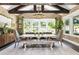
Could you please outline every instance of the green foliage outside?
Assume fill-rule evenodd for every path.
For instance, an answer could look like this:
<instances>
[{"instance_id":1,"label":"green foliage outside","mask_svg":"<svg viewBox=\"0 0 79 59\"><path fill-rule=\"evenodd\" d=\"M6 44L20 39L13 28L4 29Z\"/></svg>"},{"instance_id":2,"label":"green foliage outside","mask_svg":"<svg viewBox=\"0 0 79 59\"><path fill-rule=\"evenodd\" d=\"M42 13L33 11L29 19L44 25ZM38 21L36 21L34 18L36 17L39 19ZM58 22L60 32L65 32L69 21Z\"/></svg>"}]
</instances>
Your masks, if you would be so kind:
<instances>
[{"instance_id":1,"label":"green foliage outside","mask_svg":"<svg viewBox=\"0 0 79 59\"><path fill-rule=\"evenodd\" d=\"M69 20L66 20L65 23L67 25L69 25Z\"/></svg>"},{"instance_id":2,"label":"green foliage outside","mask_svg":"<svg viewBox=\"0 0 79 59\"><path fill-rule=\"evenodd\" d=\"M54 22L49 22L48 25L51 29L55 29L55 25Z\"/></svg>"},{"instance_id":3,"label":"green foliage outside","mask_svg":"<svg viewBox=\"0 0 79 59\"><path fill-rule=\"evenodd\" d=\"M45 27L46 26L46 22L40 22L41 26L41 27Z\"/></svg>"}]
</instances>

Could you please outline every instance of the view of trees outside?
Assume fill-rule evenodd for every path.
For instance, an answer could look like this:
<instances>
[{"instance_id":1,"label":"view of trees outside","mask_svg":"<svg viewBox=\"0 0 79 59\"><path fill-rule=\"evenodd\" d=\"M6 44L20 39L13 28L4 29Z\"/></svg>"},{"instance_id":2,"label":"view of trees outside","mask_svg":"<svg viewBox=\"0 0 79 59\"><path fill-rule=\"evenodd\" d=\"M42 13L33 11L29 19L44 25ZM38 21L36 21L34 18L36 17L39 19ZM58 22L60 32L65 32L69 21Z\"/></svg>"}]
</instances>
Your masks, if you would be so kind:
<instances>
[{"instance_id":1,"label":"view of trees outside","mask_svg":"<svg viewBox=\"0 0 79 59\"><path fill-rule=\"evenodd\" d=\"M55 25L55 19L24 19L23 22L24 28L23 26L24 32L24 33L29 32L51 32L55 33L55 27L54 29Z\"/></svg>"},{"instance_id":2,"label":"view of trees outside","mask_svg":"<svg viewBox=\"0 0 79 59\"><path fill-rule=\"evenodd\" d=\"M11 19L4 16L0 15L0 27L4 27L5 23L6 24L8 25L5 27L11 28Z\"/></svg>"},{"instance_id":3,"label":"view of trees outside","mask_svg":"<svg viewBox=\"0 0 79 59\"><path fill-rule=\"evenodd\" d=\"M70 31L69 25L70 27L69 22L70 22L69 19L66 19L65 22L65 33L69 34L69 29Z\"/></svg>"},{"instance_id":4,"label":"view of trees outside","mask_svg":"<svg viewBox=\"0 0 79 59\"><path fill-rule=\"evenodd\" d=\"M12 28L11 25L11 19L6 17L7 16L0 15L0 36L2 33L6 33Z\"/></svg>"},{"instance_id":5,"label":"view of trees outside","mask_svg":"<svg viewBox=\"0 0 79 59\"><path fill-rule=\"evenodd\" d=\"M38 21L34 21L32 24L33 28L32 26L32 32L38 32L38 27L39 29L38 25L39 27L39 22Z\"/></svg>"},{"instance_id":6,"label":"view of trees outside","mask_svg":"<svg viewBox=\"0 0 79 59\"><path fill-rule=\"evenodd\" d=\"M74 18L73 16L73 25L72 23L73 28L72 31L73 29L73 34L78 35L79 35L79 16L75 16ZM65 33L69 34L70 30L71 30L70 26L69 22L70 24L70 20L69 19L65 19Z\"/></svg>"},{"instance_id":7,"label":"view of trees outside","mask_svg":"<svg viewBox=\"0 0 79 59\"><path fill-rule=\"evenodd\" d=\"M73 20L74 30L73 28L74 34L79 35L79 16L78 16L74 18Z\"/></svg>"},{"instance_id":8,"label":"view of trees outside","mask_svg":"<svg viewBox=\"0 0 79 59\"><path fill-rule=\"evenodd\" d=\"M23 23L24 27L23 28L24 34L26 32L30 32L30 29L29 31L31 24L30 26L30 21L25 21L24 19Z\"/></svg>"},{"instance_id":9,"label":"view of trees outside","mask_svg":"<svg viewBox=\"0 0 79 59\"><path fill-rule=\"evenodd\" d=\"M0 27L1 29L4 25L5 24L0 22Z\"/></svg>"}]
</instances>

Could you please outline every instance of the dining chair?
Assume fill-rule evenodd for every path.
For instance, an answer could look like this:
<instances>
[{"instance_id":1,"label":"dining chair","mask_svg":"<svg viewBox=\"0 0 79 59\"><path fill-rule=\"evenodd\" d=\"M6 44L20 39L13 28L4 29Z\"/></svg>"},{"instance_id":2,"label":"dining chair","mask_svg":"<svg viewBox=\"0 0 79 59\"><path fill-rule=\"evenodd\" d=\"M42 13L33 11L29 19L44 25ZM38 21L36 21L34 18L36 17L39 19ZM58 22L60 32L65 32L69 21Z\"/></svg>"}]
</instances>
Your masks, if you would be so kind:
<instances>
[{"instance_id":1,"label":"dining chair","mask_svg":"<svg viewBox=\"0 0 79 59\"><path fill-rule=\"evenodd\" d=\"M59 30L58 34L56 35L56 39L61 45L62 47L63 37L63 30Z\"/></svg>"},{"instance_id":2,"label":"dining chair","mask_svg":"<svg viewBox=\"0 0 79 59\"><path fill-rule=\"evenodd\" d=\"M14 46L15 48L18 44L19 47L19 43L21 40L19 34L17 30L14 30L15 42L15 46Z\"/></svg>"}]
</instances>

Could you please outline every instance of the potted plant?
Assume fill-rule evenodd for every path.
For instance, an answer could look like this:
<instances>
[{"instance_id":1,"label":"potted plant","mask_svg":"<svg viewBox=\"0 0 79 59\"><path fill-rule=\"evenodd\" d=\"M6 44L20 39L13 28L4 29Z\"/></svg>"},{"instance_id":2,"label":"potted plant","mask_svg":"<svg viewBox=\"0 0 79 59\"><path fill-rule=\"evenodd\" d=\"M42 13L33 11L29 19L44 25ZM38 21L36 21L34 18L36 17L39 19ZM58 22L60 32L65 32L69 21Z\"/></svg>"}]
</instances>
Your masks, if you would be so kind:
<instances>
[{"instance_id":1,"label":"potted plant","mask_svg":"<svg viewBox=\"0 0 79 59\"><path fill-rule=\"evenodd\" d=\"M56 31L56 34L60 31L58 30L62 30L63 26L63 19L62 21L61 17L56 18L58 17L54 18L56 19L55 27Z\"/></svg>"}]
</instances>

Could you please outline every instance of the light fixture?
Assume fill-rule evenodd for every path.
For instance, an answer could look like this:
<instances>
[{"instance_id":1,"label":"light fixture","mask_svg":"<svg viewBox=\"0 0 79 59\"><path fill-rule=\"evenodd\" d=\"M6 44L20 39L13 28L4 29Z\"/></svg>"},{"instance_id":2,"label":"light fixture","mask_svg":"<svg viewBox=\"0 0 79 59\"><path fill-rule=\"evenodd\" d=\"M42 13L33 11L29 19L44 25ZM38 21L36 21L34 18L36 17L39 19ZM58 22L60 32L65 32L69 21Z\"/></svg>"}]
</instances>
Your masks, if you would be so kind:
<instances>
[{"instance_id":1,"label":"light fixture","mask_svg":"<svg viewBox=\"0 0 79 59\"><path fill-rule=\"evenodd\" d=\"M45 16L41 13L37 13L32 16L35 18L44 18Z\"/></svg>"},{"instance_id":2,"label":"light fixture","mask_svg":"<svg viewBox=\"0 0 79 59\"><path fill-rule=\"evenodd\" d=\"M40 5L36 5L36 9L37 7L36 11L37 9L38 13L36 13L32 16L35 18L44 18L46 16L41 12L39 11L41 11L41 7L43 6Z\"/></svg>"}]
</instances>

